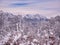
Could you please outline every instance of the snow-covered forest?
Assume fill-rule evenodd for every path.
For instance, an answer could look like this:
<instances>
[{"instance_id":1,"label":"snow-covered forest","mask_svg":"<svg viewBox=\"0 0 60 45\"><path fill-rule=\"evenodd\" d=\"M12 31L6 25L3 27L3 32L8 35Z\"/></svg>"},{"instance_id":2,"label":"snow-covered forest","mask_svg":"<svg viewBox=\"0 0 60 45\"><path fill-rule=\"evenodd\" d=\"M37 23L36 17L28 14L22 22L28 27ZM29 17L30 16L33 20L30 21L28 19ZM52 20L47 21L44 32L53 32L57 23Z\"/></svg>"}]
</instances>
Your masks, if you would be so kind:
<instances>
[{"instance_id":1,"label":"snow-covered forest","mask_svg":"<svg viewBox=\"0 0 60 45\"><path fill-rule=\"evenodd\" d=\"M59 15L55 17L51 17L49 20L48 18L38 14L34 15L30 15L28 14L24 16L22 15L16 15L9 13L1 11L0 12L0 45L60 45L60 16Z\"/></svg>"}]
</instances>

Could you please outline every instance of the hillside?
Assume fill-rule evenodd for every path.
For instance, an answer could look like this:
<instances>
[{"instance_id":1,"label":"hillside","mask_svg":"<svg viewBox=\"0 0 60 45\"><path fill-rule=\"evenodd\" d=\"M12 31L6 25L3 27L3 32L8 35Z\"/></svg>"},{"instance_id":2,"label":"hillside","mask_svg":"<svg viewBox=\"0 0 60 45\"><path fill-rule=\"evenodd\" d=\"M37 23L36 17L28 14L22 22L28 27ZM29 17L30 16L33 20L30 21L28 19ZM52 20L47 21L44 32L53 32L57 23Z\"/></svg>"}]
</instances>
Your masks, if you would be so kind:
<instances>
[{"instance_id":1,"label":"hillside","mask_svg":"<svg viewBox=\"0 0 60 45\"><path fill-rule=\"evenodd\" d=\"M52 17L49 19L46 17L38 14L34 15L30 15L30 14L24 16L22 15L16 15L6 12L0 11L0 45L60 45L60 16Z\"/></svg>"}]
</instances>

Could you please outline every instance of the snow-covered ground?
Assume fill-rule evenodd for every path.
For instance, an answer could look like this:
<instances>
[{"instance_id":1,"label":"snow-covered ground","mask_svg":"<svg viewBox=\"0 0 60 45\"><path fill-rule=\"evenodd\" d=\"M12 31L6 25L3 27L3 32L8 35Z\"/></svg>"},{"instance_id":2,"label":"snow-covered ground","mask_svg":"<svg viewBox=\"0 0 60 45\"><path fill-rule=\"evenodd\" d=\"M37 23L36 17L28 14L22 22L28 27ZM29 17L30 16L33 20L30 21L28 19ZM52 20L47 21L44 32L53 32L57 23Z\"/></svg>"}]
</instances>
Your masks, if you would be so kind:
<instances>
[{"instance_id":1,"label":"snow-covered ground","mask_svg":"<svg viewBox=\"0 0 60 45\"><path fill-rule=\"evenodd\" d=\"M18 15L16 16L12 14L1 12L0 15L0 45L60 45L60 16L57 16L50 19L47 19L46 17L38 15L35 15L31 16L33 15L28 15L24 16ZM38 20L37 22L35 21ZM42 20L43 20L43 21L42 22Z\"/></svg>"}]
</instances>

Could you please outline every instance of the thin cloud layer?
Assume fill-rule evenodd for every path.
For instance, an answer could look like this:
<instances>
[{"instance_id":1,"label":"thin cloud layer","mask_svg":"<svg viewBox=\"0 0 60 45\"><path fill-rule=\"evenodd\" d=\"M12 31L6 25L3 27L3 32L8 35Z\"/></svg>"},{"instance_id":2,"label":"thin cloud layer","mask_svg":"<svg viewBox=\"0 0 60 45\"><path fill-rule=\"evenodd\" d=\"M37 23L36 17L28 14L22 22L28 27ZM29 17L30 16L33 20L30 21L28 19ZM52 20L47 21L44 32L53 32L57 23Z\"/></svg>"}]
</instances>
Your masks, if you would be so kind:
<instances>
[{"instance_id":1,"label":"thin cloud layer","mask_svg":"<svg viewBox=\"0 0 60 45\"><path fill-rule=\"evenodd\" d=\"M20 13L21 14L22 13L26 14L30 14L30 13L34 14L38 13L39 14L45 15L45 16L49 17L57 15L60 15L60 0L0 0L0 10L4 10L2 9L6 10L4 11L8 10L11 12ZM11 10L9 10L9 9L10 9ZM13 10L13 11L12 12L12 10ZM15 11L16 9L16 12ZM22 11L23 12L21 12L21 11Z\"/></svg>"}]
</instances>

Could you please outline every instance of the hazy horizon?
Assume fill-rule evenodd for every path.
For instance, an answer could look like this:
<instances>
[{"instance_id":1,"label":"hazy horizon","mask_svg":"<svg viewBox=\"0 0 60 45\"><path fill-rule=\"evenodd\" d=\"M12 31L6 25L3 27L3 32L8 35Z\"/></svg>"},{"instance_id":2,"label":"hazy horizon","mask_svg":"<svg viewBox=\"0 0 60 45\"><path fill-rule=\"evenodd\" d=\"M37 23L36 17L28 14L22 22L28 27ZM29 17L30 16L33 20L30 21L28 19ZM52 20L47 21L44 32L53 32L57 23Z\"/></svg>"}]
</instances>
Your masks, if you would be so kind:
<instances>
[{"instance_id":1,"label":"hazy horizon","mask_svg":"<svg viewBox=\"0 0 60 45\"><path fill-rule=\"evenodd\" d=\"M0 0L0 10L2 10L6 12L9 12L15 14L23 14L21 15L30 14L34 14L32 15L36 14L40 14L47 17L53 17L57 15L60 15L60 0Z\"/></svg>"}]
</instances>

